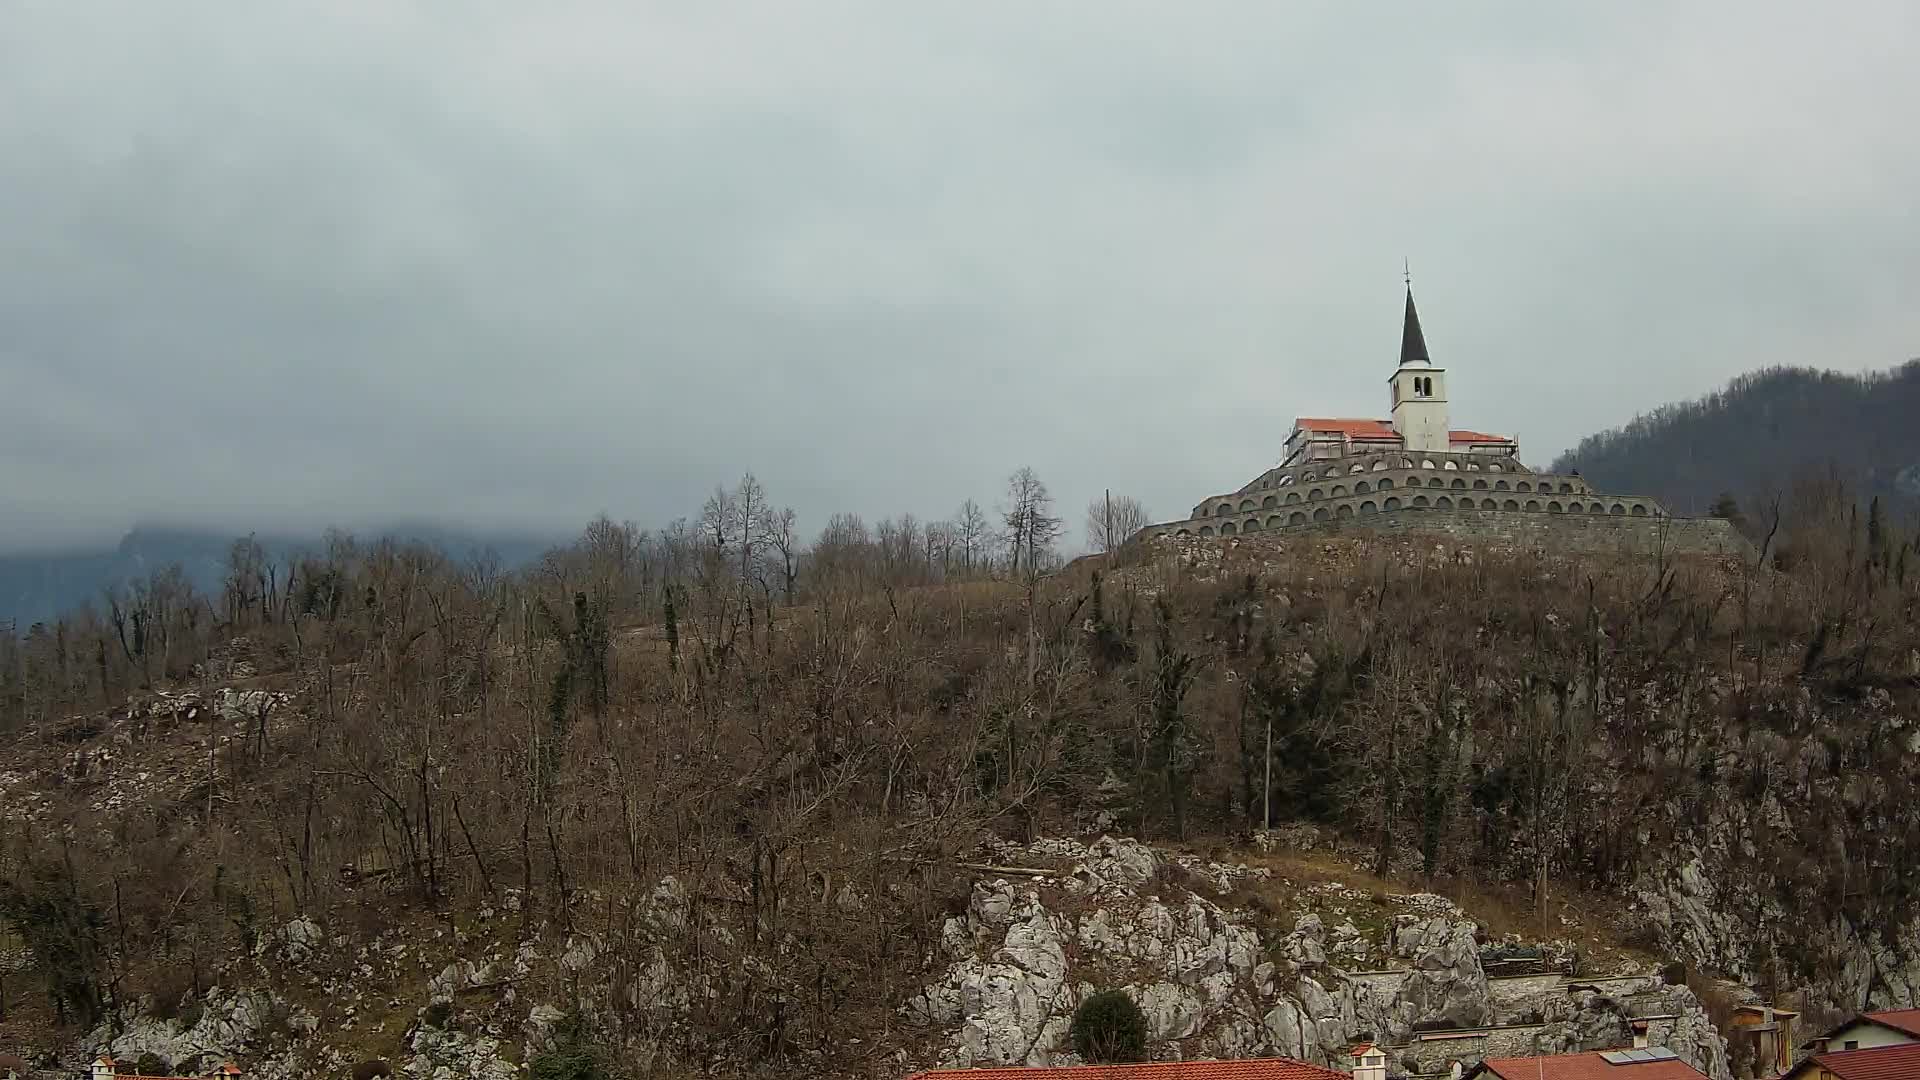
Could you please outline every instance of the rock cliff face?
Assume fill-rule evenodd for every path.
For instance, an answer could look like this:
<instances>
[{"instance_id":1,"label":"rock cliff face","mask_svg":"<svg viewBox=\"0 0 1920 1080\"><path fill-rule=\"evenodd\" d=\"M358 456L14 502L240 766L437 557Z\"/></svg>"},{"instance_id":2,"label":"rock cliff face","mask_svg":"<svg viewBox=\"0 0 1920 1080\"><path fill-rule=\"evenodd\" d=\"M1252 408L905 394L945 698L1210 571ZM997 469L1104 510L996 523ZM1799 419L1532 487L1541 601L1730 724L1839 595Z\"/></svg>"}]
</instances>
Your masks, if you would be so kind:
<instances>
[{"instance_id":1,"label":"rock cliff face","mask_svg":"<svg viewBox=\"0 0 1920 1080\"><path fill-rule=\"evenodd\" d=\"M1121 985L1141 1008L1161 1056L1216 1057L1279 1055L1335 1064L1358 1038L1393 1047L1395 1072L1446 1072L1452 1061L1505 1053L1548 1053L1625 1045L1631 1039L1626 1017L1658 1016L1652 1035L1713 1077L1727 1078L1726 1047L1690 991L1639 973L1573 984L1552 976L1498 988L1482 967L1479 928L1442 898L1422 895L1383 897L1390 910L1373 940L1347 920L1331 931L1317 914L1300 915L1287 932L1263 937L1247 914L1171 882L1169 856L1131 840L1104 838L1083 847L1053 840L1025 853L1072 857L1058 876L1018 881L989 877L976 882L966 912L948 919L941 940L949 962L941 977L908 1005L909 1012L948 1031L945 1064L1071 1064L1068 1030L1076 1005L1093 991ZM1188 876L1202 888L1268 872L1216 865ZM1422 1031L1471 1028L1484 1034L1423 1041ZM1349 964L1382 956L1386 966L1364 971Z\"/></svg>"},{"instance_id":2,"label":"rock cliff face","mask_svg":"<svg viewBox=\"0 0 1920 1080\"><path fill-rule=\"evenodd\" d=\"M1840 707L1807 691L1771 705L1752 731L1717 729L1697 758L1718 763L1716 784L1702 796L1668 798L1643 817L1640 841L1663 855L1637 875L1627 898L1663 952L1754 986L1778 971L1807 990L1808 1005L1846 1014L1873 1008L1920 1007L1920 888L1911 875L1920 851L1920 810L1908 779L1920 761L1920 732L1886 689L1874 689ZM1909 678L1920 677L1920 655L1908 661Z\"/></svg>"}]
</instances>

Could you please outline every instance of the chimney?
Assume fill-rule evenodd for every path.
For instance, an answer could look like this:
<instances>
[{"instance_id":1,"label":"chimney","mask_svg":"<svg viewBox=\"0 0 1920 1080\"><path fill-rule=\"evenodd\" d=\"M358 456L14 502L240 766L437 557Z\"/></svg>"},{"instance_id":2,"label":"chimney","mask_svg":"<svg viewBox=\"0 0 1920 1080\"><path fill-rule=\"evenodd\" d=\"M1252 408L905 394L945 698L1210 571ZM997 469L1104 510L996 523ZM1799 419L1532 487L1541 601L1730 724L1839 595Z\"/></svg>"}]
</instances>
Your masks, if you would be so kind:
<instances>
[{"instance_id":1,"label":"chimney","mask_svg":"<svg viewBox=\"0 0 1920 1080\"><path fill-rule=\"evenodd\" d=\"M1386 1080L1386 1055L1382 1049L1372 1044L1363 1043L1354 1047L1351 1052L1355 1064L1352 1072L1353 1080Z\"/></svg>"},{"instance_id":2,"label":"chimney","mask_svg":"<svg viewBox=\"0 0 1920 1080\"><path fill-rule=\"evenodd\" d=\"M1631 1022L1631 1027L1633 1035L1632 1043L1633 1049L1645 1049L1650 1046L1649 1025L1647 1021L1639 1020Z\"/></svg>"}]
</instances>

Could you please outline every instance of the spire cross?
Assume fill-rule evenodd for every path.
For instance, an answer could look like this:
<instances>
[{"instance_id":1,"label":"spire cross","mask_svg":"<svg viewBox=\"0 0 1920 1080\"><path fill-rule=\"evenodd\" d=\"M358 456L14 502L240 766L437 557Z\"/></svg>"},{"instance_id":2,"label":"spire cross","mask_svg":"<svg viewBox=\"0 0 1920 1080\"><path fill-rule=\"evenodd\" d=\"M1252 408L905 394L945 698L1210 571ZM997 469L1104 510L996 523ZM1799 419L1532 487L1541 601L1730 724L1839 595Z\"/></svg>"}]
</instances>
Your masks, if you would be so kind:
<instances>
[{"instance_id":1,"label":"spire cross","mask_svg":"<svg viewBox=\"0 0 1920 1080\"><path fill-rule=\"evenodd\" d=\"M1407 286L1410 290L1410 283L1411 279L1410 270L1410 259L1405 261L1403 276Z\"/></svg>"}]
</instances>

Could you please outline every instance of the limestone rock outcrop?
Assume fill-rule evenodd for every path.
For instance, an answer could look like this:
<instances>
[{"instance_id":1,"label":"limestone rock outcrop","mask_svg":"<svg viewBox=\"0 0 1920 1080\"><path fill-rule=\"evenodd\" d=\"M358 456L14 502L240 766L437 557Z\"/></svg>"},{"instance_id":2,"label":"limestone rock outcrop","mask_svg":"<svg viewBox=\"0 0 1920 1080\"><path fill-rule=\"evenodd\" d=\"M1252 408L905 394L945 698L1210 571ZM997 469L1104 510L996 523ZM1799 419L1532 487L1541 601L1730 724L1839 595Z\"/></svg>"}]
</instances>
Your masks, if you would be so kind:
<instances>
[{"instance_id":1,"label":"limestone rock outcrop","mask_svg":"<svg viewBox=\"0 0 1920 1080\"><path fill-rule=\"evenodd\" d=\"M1088 846L1053 840L1018 852L1029 865L1042 855L1071 861L1054 876L1019 880L989 876L975 882L965 911L948 919L940 936L946 967L906 1008L909 1015L945 1031L943 1064L963 1066L1074 1064L1068 1033L1078 1002L1098 989L1121 988L1139 1004L1160 1057L1284 1056L1339 1065L1352 1042L1363 1038L1402 1049L1404 1062L1425 1062L1442 1072L1463 1054L1546 1053L1620 1046L1631 1040L1628 1016L1671 1016L1655 1034L1676 1052L1719 1080L1727 1078L1725 1045L1690 992L1645 975L1612 979L1597 988L1574 989L1554 975L1497 991L1482 966L1479 928L1450 903L1430 895L1384 898L1400 911L1374 926L1391 964L1386 970L1361 971L1340 965L1341 950L1376 955L1349 917L1331 929L1318 913L1298 916L1289 930L1262 933L1249 913L1169 882L1167 855L1137 841L1104 837ZM1422 1041L1420 1033L1440 1028L1484 1030L1479 1037ZM1245 876L1228 870L1195 875L1202 886Z\"/></svg>"}]
</instances>

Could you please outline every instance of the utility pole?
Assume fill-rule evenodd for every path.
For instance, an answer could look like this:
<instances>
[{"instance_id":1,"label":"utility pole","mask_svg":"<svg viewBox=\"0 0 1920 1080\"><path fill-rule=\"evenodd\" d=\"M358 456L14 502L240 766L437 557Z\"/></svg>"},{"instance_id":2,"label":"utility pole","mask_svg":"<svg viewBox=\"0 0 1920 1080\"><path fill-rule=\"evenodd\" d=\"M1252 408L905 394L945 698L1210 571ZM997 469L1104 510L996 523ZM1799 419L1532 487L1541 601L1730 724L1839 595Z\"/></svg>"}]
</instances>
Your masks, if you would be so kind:
<instances>
[{"instance_id":1,"label":"utility pole","mask_svg":"<svg viewBox=\"0 0 1920 1080\"><path fill-rule=\"evenodd\" d=\"M1272 720L1271 709L1266 709L1265 726L1265 744L1263 790L1263 831L1271 831L1271 764Z\"/></svg>"}]
</instances>

